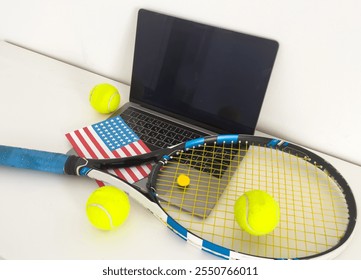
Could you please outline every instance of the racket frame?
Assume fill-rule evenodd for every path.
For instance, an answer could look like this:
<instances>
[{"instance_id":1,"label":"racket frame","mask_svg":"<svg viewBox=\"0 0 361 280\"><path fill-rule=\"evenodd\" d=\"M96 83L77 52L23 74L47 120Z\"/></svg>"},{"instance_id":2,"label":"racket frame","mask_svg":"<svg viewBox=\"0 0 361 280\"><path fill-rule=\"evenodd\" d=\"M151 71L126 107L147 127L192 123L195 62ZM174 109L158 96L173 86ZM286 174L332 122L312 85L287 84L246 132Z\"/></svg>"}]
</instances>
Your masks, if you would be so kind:
<instances>
[{"instance_id":1,"label":"racket frame","mask_svg":"<svg viewBox=\"0 0 361 280\"><path fill-rule=\"evenodd\" d=\"M152 193L156 193L156 187L155 182L157 177L156 175L159 171L171 158L173 154L183 150L200 147L204 145L217 143L217 145L228 145L238 143L241 145L252 146L256 143L261 146L265 146L271 149L276 149L285 152L309 162L328 175L338 186L343 193L347 202L350 219L346 231L337 244L329 249L311 256L303 257L296 259L333 258L339 254L347 245L353 234L357 218L357 211L356 202L351 189L344 177L331 164L321 157L314 153L306 149L299 146L279 139L246 135L232 135L209 136L207 137L194 139L176 146L167 150L168 154L163 155L163 160L160 160L153 168L149 176L148 188L152 189ZM244 253L233 251L213 243L207 241L194 234L189 232L178 223L174 219L171 223L170 228L182 238L202 249L225 259L260 259L257 257ZM162 208L159 202L156 203Z\"/></svg>"},{"instance_id":2,"label":"racket frame","mask_svg":"<svg viewBox=\"0 0 361 280\"><path fill-rule=\"evenodd\" d=\"M318 155L295 144L276 139L254 136L232 134L226 135L212 136L191 140L173 147L152 152L147 154L121 159L86 159L75 156L68 156L60 154L5 146L0 146L0 165L11 166L61 174L84 176L109 183L122 189L151 212L174 232L190 243L210 253L226 259L259 259L259 257L234 251L205 240L190 232L169 216L158 201L155 183L157 173L171 158L174 153L212 143L226 145L238 142L248 145L256 144L279 150L308 161L331 177L343 193L347 202L349 215L349 222L344 235L335 246L323 252L301 258L299 259L320 258L333 258L346 247L354 232L357 218L356 202L350 187L342 175L329 163ZM145 191L133 184L128 183L121 179L107 172L105 169L127 167L150 161L156 161L148 178L147 190Z\"/></svg>"},{"instance_id":3,"label":"racket frame","mask_svg":"<svg viewBox=\"0 0 361 280\"><path fill-rule=\"evenodd\" d=\"M92 169L86 175L93 179L100 180L117 185L121 188L150 211L173 231L183 239L201 249L225 259L260 259L258 257L244 253L233 251L205 240L190 232L167 214L158 201L155 182L159 171L171 159L173 155L183 150L187 150L209 144L226 145L237 143L243 144L249 146L254 144L285 152L309 162L330 176L337 184L342 191L348 204L349 215L351 218L344 235L335 246L325 251L299 259L320 258L336 256L347 244L354 230L357 217L357 212L356 203L352 191L344 177L328 162L316 154L306 149L294 144L279 139L262 137L245 135L232 134L230 135L222 135L199 138L182 143L169 148L159 150L146 154L123 159L88 160L88 163L80 169L82 171L77 175L83 175L84 171L83 167ZM117 177L101 170L112 168L128 167L136 164L140 164L149 161L157 161L148 177L147 188L146 192L140 188L123 181ZM120 187L118 180L122 182Z\"/></svg>"}]
</instances>

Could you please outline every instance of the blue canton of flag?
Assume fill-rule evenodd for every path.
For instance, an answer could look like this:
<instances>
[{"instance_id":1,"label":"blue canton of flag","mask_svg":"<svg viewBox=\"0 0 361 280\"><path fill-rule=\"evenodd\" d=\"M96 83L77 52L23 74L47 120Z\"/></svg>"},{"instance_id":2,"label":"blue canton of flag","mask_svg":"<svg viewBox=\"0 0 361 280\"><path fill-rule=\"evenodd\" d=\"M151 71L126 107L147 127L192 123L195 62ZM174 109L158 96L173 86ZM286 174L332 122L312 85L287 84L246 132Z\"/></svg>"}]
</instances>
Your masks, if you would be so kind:
<instances>
[{"instance_id":1,"label":"blue canton of flag","mask_svg":"<svg viewBox=\"0 0 361 280\"><path fill-rule=\"evenodd\" d=\"M139 140L139 138L134 132L124 121L121 117L118 116L93 125L92 126L102 140L107 146L111 151L119 148Z\"/></svg>"}]
</instances>

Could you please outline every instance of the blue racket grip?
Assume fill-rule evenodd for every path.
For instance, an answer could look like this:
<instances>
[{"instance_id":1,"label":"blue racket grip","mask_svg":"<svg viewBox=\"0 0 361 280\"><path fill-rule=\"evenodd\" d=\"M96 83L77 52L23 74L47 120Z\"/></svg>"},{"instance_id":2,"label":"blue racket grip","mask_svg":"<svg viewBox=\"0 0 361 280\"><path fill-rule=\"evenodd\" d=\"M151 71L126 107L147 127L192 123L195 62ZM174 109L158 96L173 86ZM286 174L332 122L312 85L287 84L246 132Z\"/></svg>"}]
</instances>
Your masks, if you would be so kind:
<instances>
[{"instance_id":1,"label":"blue racket grip","mask_svg":"<svg viewBox=\"0 0 361 280\"><path fill-rule=\"evenodd\" d=\"M0 165L19 168L36 170L41 171L59 174L64 174L65 165L69 157L63 154L34 150L14 147L4 146L0 145Z\"/></svg>"}]
</instances>

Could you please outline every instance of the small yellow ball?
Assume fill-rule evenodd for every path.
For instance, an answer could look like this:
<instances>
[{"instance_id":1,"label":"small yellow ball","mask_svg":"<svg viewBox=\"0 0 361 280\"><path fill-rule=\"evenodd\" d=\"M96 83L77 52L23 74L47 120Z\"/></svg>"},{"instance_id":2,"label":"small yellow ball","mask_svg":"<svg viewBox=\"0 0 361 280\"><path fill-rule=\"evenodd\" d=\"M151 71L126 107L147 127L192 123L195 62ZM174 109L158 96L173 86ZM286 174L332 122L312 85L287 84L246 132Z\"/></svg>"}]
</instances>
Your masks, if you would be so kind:
<instances>
[{"instance_id":1,"label":"small yellow ball","mask_svg":"<svg viewBox=\"0 0 361 280\"><path fill-rule=\"evenodd\" d=\"M89 96L89 100L91 105L94 109L100 113L107 114L114 112L118 107L120 103L120 95L117 89L117 88L110 84L104 83L103 84L99 84L94 87L91 91Z\"/></svg>"},{"instance_id":2,"label":"small yellow ball","mask_svg":"<svg viewBox=\"0 0 361 280\"><path fill-rule=\"evenodd\" d=\"M86 213L88 218L92 225L99 229L104 230L111 230L116 228L123 224L127 218L130 210L130 205L129 200L127 194L123 191L115 187L111 186L104 186L95 190L90 196L86 204Z\"/></svg>"},{"instance_id":3,"label":"small yellow ball","mask_svg":"<svg viewBox=\"0 0 361 280\"><path fill-rule=\"evenodd\" d=\"M253 190L245 193L236 200L234 207L235 220L241 228L247 232L252 235L259 236L268 234L272 232L277 226L279 222L280 214L280 209L278 204L271 195L266 192L259 190Z\"/></svg>"},{"instance_id":4,"label":"small yellow ball","mask_svg":"<svg viewBox=\"0 0 361 280\"><path fill-rule=\"evenodd\" d=\"M177 182L178 186L185 188L189 186L190 182L190 180L189 176L188 176L184 174L180 174L177 178Z\"/></svg>"}]
</instances>

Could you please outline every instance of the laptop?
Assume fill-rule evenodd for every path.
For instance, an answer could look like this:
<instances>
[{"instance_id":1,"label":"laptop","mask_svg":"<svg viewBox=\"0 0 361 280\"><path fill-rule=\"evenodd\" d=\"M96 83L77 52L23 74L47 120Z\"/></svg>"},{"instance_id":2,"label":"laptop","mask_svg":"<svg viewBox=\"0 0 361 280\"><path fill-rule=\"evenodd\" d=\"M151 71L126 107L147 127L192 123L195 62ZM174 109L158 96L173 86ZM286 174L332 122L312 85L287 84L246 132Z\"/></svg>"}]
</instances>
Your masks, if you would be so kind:
<instances>
[{"instance_id":1,"label":"laptop","mask_svg":"<svg viewBox=\"0 0 361 280\"><path fill-rule=\"evenodd\" d=\"M278 43L274 40L224 29L147 10L141 9L138 14L131 84L129 101L111 116L120 115L152 151L153 150L169 146L202 136L221 133L254 134L255 129L278 50Z\"/></svg>"},{"instance_id":2,"label":"laptop","mask_svg":"<svg viewBox=\"0 0 361 280\"><path fill-rule=\"evenodd\" d=\"M254 134L255 129L278 50L278 43L274 40L228 30L147 10L141 9L138 14L132 75L129 101L110 117L121 116L128 125L151 150L168 147L185 141L203 136L223 133ZM231 160L235 155L224 155L219 166L226 166L222 172L210 172L194 166L186 173L190 178L190 183L185 190L185 194L180 192L178 197L173 195L169 201L170 205L197 216L201 219L206 219L216 205L237 167ZM196 196L197 205L185 203L187 195ZM141 180L133 184L140 188L146 188L146 180ZM217 195L206 201L201 193L216 193ZM207 183L202 186L193 186L192 182L201 179ZM163 197L167 197L167 189L162 189ZM178 162L177 166L182 168L183 162ZM246 149L242 155L237 155L242 157L246 154ZM220 182L224 189L218 188Z\"/></svg>"}]
</instances>

